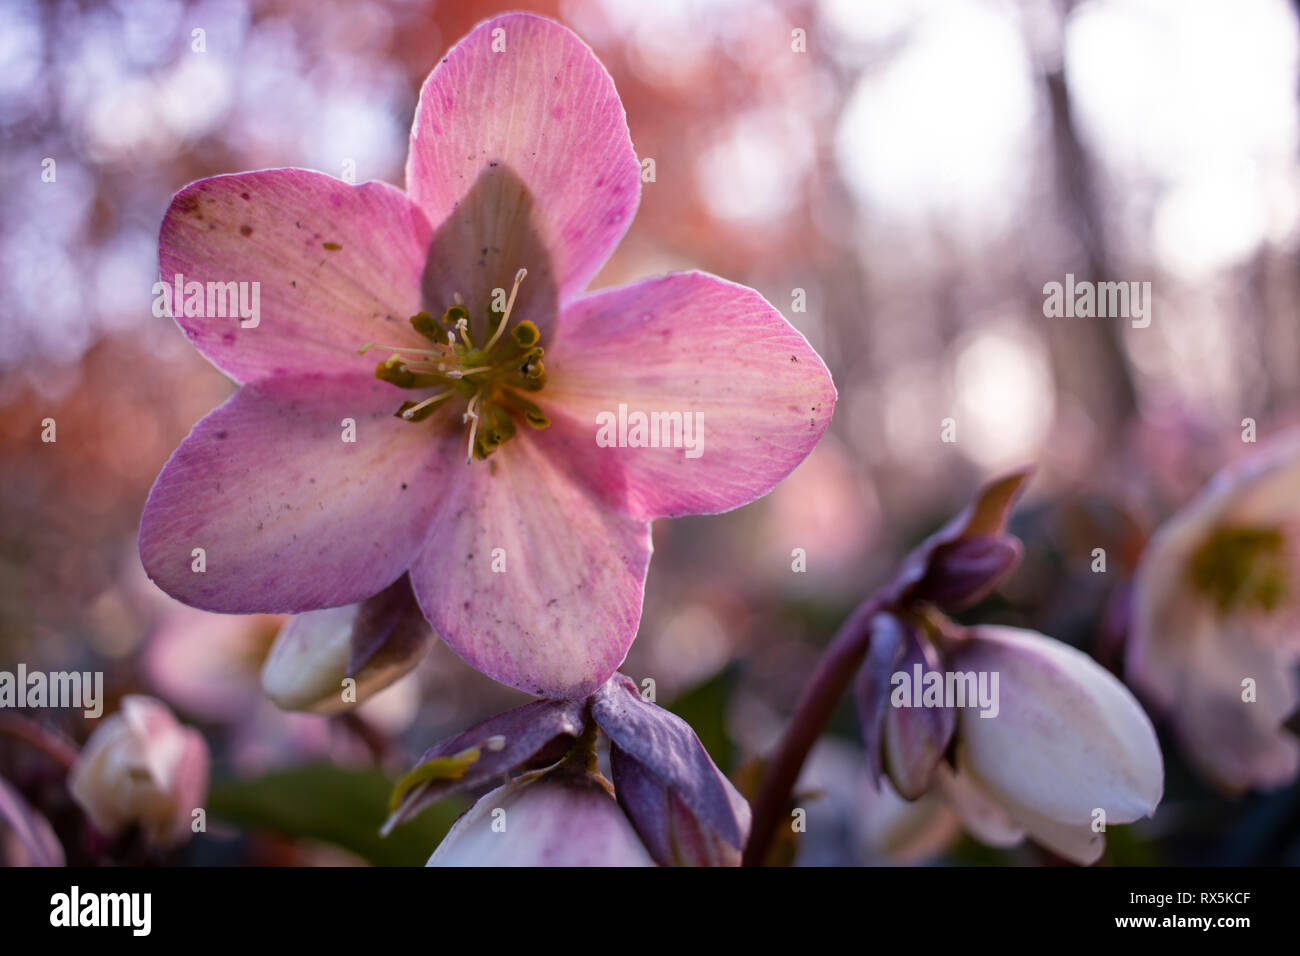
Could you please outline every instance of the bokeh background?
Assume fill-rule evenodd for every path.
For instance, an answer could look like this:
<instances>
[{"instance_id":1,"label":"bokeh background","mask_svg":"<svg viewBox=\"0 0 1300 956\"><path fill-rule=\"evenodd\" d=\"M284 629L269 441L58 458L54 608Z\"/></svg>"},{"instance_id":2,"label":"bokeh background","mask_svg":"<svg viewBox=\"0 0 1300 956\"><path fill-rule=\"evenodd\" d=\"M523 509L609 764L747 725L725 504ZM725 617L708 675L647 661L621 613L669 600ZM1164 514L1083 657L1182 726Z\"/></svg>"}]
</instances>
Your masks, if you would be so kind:
<instances>
[{"instance_id":1,"label":"bokeh background","mask_svg":"<svg viewBox=\"0 0 1300 956\"><path fill-rule=\"evenodd\" d=\"M1296 6L1279 0L806 0L575 0L504 3L247 0L8 1L0 6L0 668L104 670L108 695L154 693L206 734L215 756L210 830L169 858L192 863L422 862L459 807L453 800L385 843L374 835L389 780L430 742L521 700L437 647L419 670L346 719L282 714L260 696L257 671L279 621L210 615L180 606L148 584L136 558L135 530L150 483L189 427L233 390L150 305L160 220L172 194L194 178L249 169L294 165L401 185L410 122L421 82L445 49L481 18L513 8L558 17L594 47L623 96L636 152L656 164L633 225L596 287L681 268L702 268L757 288L805 334L829 364L841 396L829 433L809 459L768 498L732 514L658 523L641 633L624 670L692 722L719 763L731 773L772 746L820 647L850 608L992 473L1030 462L1038 469L1012 527L1026 540L1027 559L1000 594L968 617L1032 627L1081 647L1118 670L1131 573L1146 538L1217 469L1242 453L1242 418L1272 433L1293 422L1300 397L1300 185ZM801 863L1060 862L1032 845L995 852L869 786L851 709L846 704L808 767ZM1300 863L1300 788L1228 799L1206 788L1168 745L1166 798L1156 819L1111 831L1105 863ZM47 760L18 741L0 738L0 772L52 819L72 862L122 860L126 849L90 838ZM1075 276L1152 282L1153 323L1043 317L1043 284ZM78 713L44 711L39 720L76 743L91 729ZM1110 555L1106 575L1089 570L1094 547ZM44 418L57 419L58 443L40 442ZM939 441L945 417L958 421L958 442ZM791 549L807 550L807 572L791 572ZM56 160L56 182L42 182L43 159ZM203 29L206 52L192 51L192 30Z\"/></svg>"}]
</instances>

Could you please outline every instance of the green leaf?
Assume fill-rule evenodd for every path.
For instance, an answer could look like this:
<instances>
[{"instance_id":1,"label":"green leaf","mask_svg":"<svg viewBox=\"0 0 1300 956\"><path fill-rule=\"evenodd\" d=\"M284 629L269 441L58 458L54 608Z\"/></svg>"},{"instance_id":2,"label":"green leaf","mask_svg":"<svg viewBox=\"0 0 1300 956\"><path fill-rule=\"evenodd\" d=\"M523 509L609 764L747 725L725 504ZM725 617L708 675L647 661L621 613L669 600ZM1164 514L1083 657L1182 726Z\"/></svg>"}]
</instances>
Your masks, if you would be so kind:
<instances>
[{"instance_id":1,"label":"green leaf","mask_svg":"<svg viewBox=\"0 0 1300 956\"><path fill-rule=\"evenodd\" d=\"M250 780L227 780L214 786L207 805L211 815L244 828L270 830L288 837L312 839L337 845L379 866L422 866L467 804L463 798L456 795L438 802L414 820L399 827L386 839L378 834L384 820L392 781L376 768L347 768L321 763L272 772Z\"/></svg>"}]
</instances>

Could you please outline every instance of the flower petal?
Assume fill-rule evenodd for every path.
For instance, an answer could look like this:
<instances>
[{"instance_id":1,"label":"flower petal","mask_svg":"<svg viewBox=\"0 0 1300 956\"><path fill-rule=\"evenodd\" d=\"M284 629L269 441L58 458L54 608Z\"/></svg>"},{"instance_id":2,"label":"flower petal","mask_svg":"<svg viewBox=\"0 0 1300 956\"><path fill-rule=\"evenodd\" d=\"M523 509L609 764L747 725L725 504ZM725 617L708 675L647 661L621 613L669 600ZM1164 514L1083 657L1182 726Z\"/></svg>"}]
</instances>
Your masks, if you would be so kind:
<instances>
[{"instance_id":1,"label":"flower petal","mask_svg":"<svg viewBox=\"0 0 1300 956\"><path fill-rule=\"evenodd\" d=\"M1003 807L974 780L967 769L954 770L945 762L938 765L936 777L945 795L965 828L980 841L990 846L1001 847L1014 846L1024 839L1025 831L1006 811Z\"/></svg>"},{"instance_id":2,"label":"flower petal","mask_svg":"<svg viewBox=\"0 0 1300 956\"><path fill-rule=\"evenodd\" d=\"M372 372L375 363L357 355L357 348L370 341L417 346L424 343L407 319L422 308L421 287L433 230L420 210L400 190L379 181L353 186L312 170L274 169L210 178L191 183L176 194L164 218L159 239L160 281L175 288L176 277L203 285L202 316L185 315L184 303L171 302L173 316L201 353L239 383L285 372ZM250 307L256 283L257 320L241 318L225 301L226 283L244 283ZM208 284L223 284L209 308Z\"/></svg>"},{"instance_id":3,"label":"flower petal","mask_svg":"<svg viewBox=\"0 0 1300 956\"><path fill-rule=\"evenodd\" d=\"M461 467L462 477L446 490L435 529L411 569L412 584L424 613L444 641L474 668L502 683L541 697L583 698L604 683L623 660L637 630L651 548L648 525L609 508L590 487L577 459L567 454L573 436L556 426L514 438L485 461Z\"/></svg>"},{"instance_id":4,"label":"flower petal","mask_svg":"<svg viewBox=\"0 0 1300 956\"><path fill-rule=\"evenodd\" d=\"M149 576L166 592L192 606L223 612L298 612L359 602L385 589L401 575L421 546L450 468L464 468L460 433L426 428L393 417L403 395L398 389L369 377L292 376L246 385L200 422L168 461L151 492L140 524L140 555ZM204 571L198 573L194 549L203 548ZM355 423L355 441L347 441L346 419Z\"/></svg>"},{"instance_id":5,"label":"flower petal","mask_svg":"<svg viewBox=\"0 0 1300 956\"><path fill-rule=\"evenodd\" d=\"M425 751L413 770L398 786L394 793L395 803L382 831L386 834L395 826L413 817L427 806L451 793L479 786L512 770L548 764L560 759L585 728L586 700L538 700L494 716L453 737L444 739ZM447 761L438 767L429 766L434 761Z\"/></svg>"},{"instance_id":6,"label":"flower petal","mask_svg":"<svg viewBox=\"0 0 1300 956\"><path fill-rule=\"evenodd\" d=\"M996 716L984 717L979 709L964 708L959 711L958 751L996 799L1071 826L1089 824L1095 807L1104 809L1110 823L1130 822L1154 812L1163 792L1163 763L1152 724L1127 688L1086 654L1032 631L1005 627L975 627L968 639L957 642L950 655L952 669L999 674L999 709Z\"/></svg>"},{"instance_id":7,"label":"flower petal","mask_svg":"<svg viewBox=\"0 0 1300 956\"><path fill-rule=\"evenodd\" d=\"M555 285L563 302L582 290L613 250L632 220L640 195L640 166L633 151L624 111L611 79L590 49L573 33L556 22L528 14L507 14L481 23L450 50L423 85L412 130L406 176L408 192L435 225L449 216L485 171L506 165L536 200L535 220L551 256ZM511 202L490 203L497 212L483 220L486 229L463 252L467 266L478 259L482 249L506 248L516 225ZM535 268L532 262L506 263L511 273L517 267Z\"/></svg>"},{"instance_id":8,"label":"flower petal","mask_svg":"<svg viewBox=\"0 0 1300 956\"><path fill-rule=\"evenodd\" d=\"M615 674L591 699L591 716L611 740L611 762L617 798L659 864L664 865L738 865L752 817L747 802L714 764L691 726L673 713L643 700L632 681L623 674Z\"/></svg>"},{"instance_id":9,"label":"flower petal","mask_svg":"<svg viewBox=\"0 0 1300 956\"><path fill-rule=\"evenodd\" d=\"M512 782L483 796L453 826L427 863L431 866L537 866L560 867L589 866L652 866L653 862L613 797L597 781L549 774L538 779Z\"/></svg>"},{"instance_id":10,"label":"flower petal","mask_svg":"<svg viewBox=\"0 0 1300 956\"><path fill-rule=\"evenodd\" d=\"M562 314L555 347L547 352L548 385L538 398L552 421L562 414L597 441L629 444L601 425L625 413L680 413L682 429L663 429L671 447L600 447L623 476L607 493L622 495L621 508L642 519L726 511L748 503L767 493L810 453L830 421L836 394L826 367L801 334L755 291L700 272L651 279L589 295L571 304Z\"/></svg>"}]
</instances>

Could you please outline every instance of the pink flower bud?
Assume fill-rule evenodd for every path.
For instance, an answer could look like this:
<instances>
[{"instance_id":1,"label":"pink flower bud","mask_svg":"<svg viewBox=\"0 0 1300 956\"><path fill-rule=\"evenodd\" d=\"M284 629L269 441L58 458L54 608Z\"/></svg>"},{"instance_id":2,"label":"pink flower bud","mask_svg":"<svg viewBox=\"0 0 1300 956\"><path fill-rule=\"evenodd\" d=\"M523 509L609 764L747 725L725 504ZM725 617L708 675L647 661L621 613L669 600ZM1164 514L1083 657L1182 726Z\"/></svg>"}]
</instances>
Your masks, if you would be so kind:
<instances>
[{"instance_id":1,"label":"pink flower bud","mask_svg":"<svg viewBox=\"0 0 1300 956\"><path fill-rule=\"evenodd\" d=\"M168 848L188 839L193 812L206 797L209 767L209 749L200 733L179 723L165 704L151 697L133 695L122 698L120 711L104 719L92 734L71 771L69 781L70 792L100 831L112 836L137 823L150 843Z\"/></svg>"}]
</instances>

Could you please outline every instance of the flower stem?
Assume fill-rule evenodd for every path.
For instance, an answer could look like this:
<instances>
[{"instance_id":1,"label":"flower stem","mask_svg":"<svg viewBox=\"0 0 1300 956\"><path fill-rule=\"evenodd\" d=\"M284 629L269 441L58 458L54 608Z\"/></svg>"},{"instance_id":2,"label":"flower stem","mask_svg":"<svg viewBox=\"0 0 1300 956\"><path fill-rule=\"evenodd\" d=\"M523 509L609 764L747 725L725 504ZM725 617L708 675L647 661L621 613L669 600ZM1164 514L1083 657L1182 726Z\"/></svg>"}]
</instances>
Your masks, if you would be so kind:
<instances>
[{"instance_id":1,"label":"flower stem","mask_svg":"<svg viewBox=\"0 0 1300 956\"><path fill-rule=\"evenodd\" d=\"M78 754L76 747L59 734L43 727L34 721L19 714L0 714L0 734L5 734L24 741L40 750L65 769L70 769L75 764Z\"/></svg>"},{"instance_id":2,"label":"flower stem","mask_svg":"<svg viewBox=\"0 0 1300 956\"><path fill-rule=\"evenodd\" d=\"M775 754L769 762L753 803L751 834L743 856L743 866L761 866L765 860L777 827L788 811L791 794L809 752L822 733L838 702L864 659L869 644L871 619L884 607L885 601L882 595L874 595L862 603L843 623L823 654L809 682L804 689L790 724Z\"/></svg>"}]
</instances>

